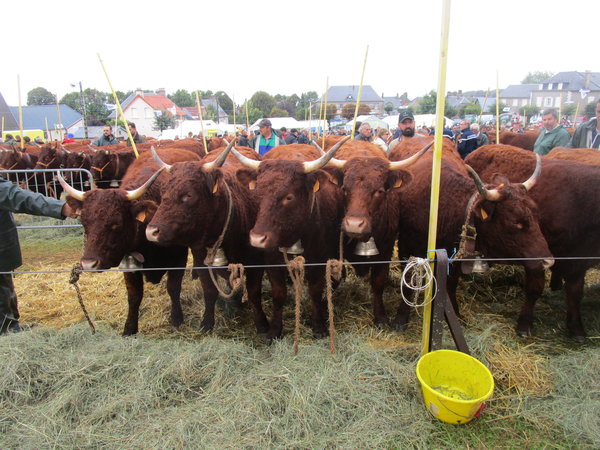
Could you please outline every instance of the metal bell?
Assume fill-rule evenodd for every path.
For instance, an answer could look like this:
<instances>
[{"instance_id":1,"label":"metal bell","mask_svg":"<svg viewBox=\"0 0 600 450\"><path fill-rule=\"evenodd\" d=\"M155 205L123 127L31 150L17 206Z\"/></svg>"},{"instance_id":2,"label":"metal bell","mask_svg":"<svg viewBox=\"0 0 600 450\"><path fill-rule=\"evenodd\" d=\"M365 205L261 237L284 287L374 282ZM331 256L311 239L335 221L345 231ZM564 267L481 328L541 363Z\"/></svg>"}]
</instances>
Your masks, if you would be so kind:
<instances>
[{"instance_id":1,"label":"metal bell","mask_svg":"<svg viewBox=\"0 0 600 450\"><path fill-rule=\"evenodd\" d=\"M481 274L486 272L489 270L489 266L486 261L482 260L478 257L477 256L476 260L473 265L472 272L473 273L477 273Z\"/></svg>"},{"instance_id":2,"label":"metal bell","mask_svg":"<svg viewBox=\"0 0 600 450\"><path fill-rule=\"evenodd\" d=\"M215 256L212 262L205 259L205 263L207 266L216 267L220 267L228 265L228 261L223 249L220 246L216 251Z\"/></svg>"},{"instance_id":3,"label":"metal bell","mask_svg":"<svg viewBox=\"0 0 600 450\"><path fill-rule=\"evenodd\" d=\"M377 248L373 236L367 242L363 242L359 241L356 245L354 252L355 255L364 256L374 256L380 254Z\"/></svg>"},{"instance_id":4,"label":"metal bell","mask_svg":"<svg viewBox=\"0 0 600 450\"><path fill-rule=\"evenodd\" d=\"M135 259L132 255L128 254L123 258L118 267L120 269L130 272L138 270L144 267L143 266L143 265Z\"/></svg>"},{"instance_id":5,"label":"metal bell","mask_svg":"<svg viewBox=\"0 0 600 450\"><path fill-rule=\"evenodd\" d=\"M289 254L295 255L299 255L303 253L304 251L303 247L302 246L301 240L296 241L291 247L286 248L282 247L279 247L279 251L282 252Z\"/></svg>"}]
</instances>

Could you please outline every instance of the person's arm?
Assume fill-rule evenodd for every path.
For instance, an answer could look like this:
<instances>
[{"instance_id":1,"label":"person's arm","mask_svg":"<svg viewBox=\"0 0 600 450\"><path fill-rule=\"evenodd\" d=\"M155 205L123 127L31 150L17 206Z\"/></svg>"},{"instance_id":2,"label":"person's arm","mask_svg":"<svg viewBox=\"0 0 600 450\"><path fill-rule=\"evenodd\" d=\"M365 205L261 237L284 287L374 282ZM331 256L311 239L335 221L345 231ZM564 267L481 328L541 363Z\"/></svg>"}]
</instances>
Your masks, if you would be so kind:
<instances>
[{"instance_id":1,"label":"person's arm","mask_svg":"<svg viewBox=\"0 0 600 450\"><path fill-rule=\"evenodd\" d=\"M565 133L560 133L558 137L556 146L564 147L568 146L569 143L571 139L571 136L567 130L563 128L564 132Z\"/></svg>"},{"instance_id":2,"label":"person's arm","mask_svg":"<svg viewBox=\"0 0 600 450\"><path fill-rule=\"evenodd\" d=\"M72 210L68 207L63 211L66 202L51 197L47 197L41 194L28 191L22 189L8 180L0 179L0 208L9 211L17 213L25 213L35 215L52 217L58 219L64 219L66 215L72 214ZM63 212L68 213L63 216Z\"/></svg>"}]
</instances>

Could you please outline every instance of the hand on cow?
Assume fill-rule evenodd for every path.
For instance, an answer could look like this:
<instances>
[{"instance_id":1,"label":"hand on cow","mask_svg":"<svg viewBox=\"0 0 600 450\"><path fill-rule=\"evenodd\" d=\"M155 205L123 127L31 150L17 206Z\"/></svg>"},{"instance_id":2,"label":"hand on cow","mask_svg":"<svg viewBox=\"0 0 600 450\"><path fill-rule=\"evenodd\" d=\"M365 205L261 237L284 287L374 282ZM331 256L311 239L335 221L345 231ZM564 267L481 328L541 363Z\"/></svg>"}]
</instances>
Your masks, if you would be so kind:
<instances>
[{"instance_id":1,"label":"hand on cow","mask_svg":"<svg viewBox=\"0 0 600 450\"><path fill-rule=\"evenodd\" d=\"M71 207L68 203L65 203L61 211L62 216L67 217L74 218L78 217L76 210Z\"/></svg>"}]
</instances>

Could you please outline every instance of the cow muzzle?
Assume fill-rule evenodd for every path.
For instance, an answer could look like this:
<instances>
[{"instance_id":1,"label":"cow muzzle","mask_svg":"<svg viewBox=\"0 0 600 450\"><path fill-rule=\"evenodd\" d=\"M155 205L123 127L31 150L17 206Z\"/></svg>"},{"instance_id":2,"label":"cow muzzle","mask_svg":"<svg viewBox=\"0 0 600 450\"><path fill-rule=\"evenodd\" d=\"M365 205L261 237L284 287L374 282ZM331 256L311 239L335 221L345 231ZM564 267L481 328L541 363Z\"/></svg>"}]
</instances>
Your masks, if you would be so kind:
<instances>
[{"instance_id":1,"label":"cow muzzle","mask_svg":"<svg viewBox=\"0 0 600 450\"><path fill-rule=\"evenodd\" d=\"M554 265L555 261L553 258L548 258L543 260L542 265L544 269L548 269L552 267Z\"/></svg>"},{"instance_id":2,"label":"cow muzzle","mask_svg":"<svg viewBox=\"0 0 600 450\"><path fill-rule=\"evenodd\" d=\"M371 233L371 229L370 222L364 218L353 216L346 216L342 222L342 229L348 236L352 238L363 239L368 239Z\"/></svg>"},{"instance_id":3,"label":"cow muzzle","mask_svg":"<svg viewBox=\"0 0 600 450\"><path fill-rule=\"evenodd\" d=\"M88 259L81 259L80 263L81 263L83 270L95 270L99 269L99 262L98 260Z\"/></svg>"},{"instance_id":4,"label":"cow muzzle","mask_svg":"<svg viewBox=\"0 0 600 450\"><path fill-rule=\"evenodd\" d=\"M266 232L265 234L257 233L251 231L249 237L250 235L250 242L251 246L258 248L273 248L272 240Z\"/></svg>"},{"instance_id":5,"label":"cow muzzle","mask_svg":"<svg viewBox=\"0 0 600 450\"><path fill-rule=\"evenodd\" d=\"M156 226L148 225L145 232L147 240L153 242L158 242L159 238L159 228Z\"/></svg>"}]
</instances>

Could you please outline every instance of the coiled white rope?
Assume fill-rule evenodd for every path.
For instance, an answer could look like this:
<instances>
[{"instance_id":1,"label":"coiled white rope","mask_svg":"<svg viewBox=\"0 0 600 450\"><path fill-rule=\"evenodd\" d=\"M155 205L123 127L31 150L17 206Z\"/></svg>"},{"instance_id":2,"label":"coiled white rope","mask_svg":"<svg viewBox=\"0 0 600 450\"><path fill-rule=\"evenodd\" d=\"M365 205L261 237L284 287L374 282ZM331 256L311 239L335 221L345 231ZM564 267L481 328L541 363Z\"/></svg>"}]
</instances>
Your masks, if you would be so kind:
<instances>
[{"instance_id":1,"label":"coiled white rope","mask_svg":"<svg viewBox=\"0 0 600 450\"><path fill-rule=\"evenodd\" d=\"M437 293L437 283L430 265L428 259L414 257L410 257L404 269L402 274L400 290L403 299L406 304L415 308L425 306L431 302ZM429 287L433 282L433 293L430 299L421 303L418 301L419 295ZM409 300L404 294L404 287L414 291L414 301Z\"/></svg>"}]
</instances>

